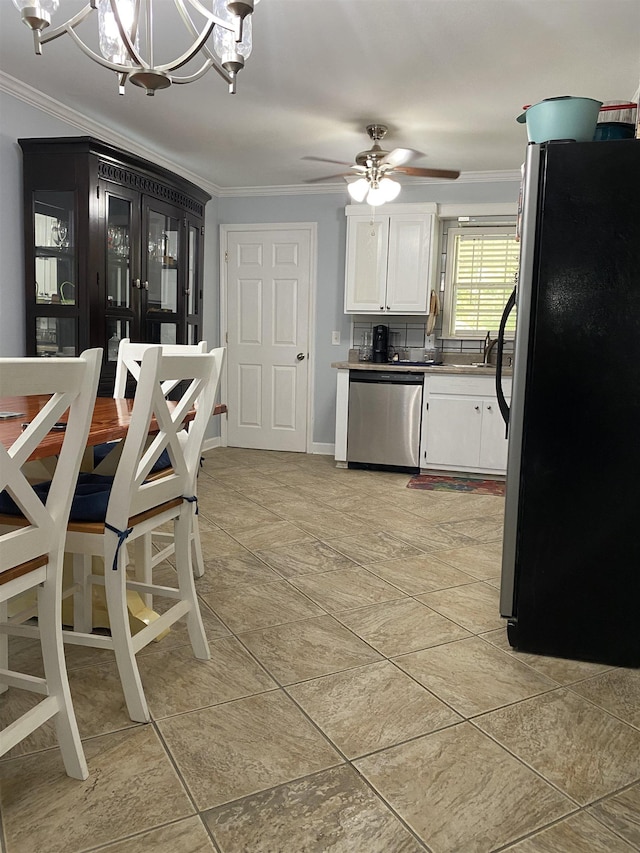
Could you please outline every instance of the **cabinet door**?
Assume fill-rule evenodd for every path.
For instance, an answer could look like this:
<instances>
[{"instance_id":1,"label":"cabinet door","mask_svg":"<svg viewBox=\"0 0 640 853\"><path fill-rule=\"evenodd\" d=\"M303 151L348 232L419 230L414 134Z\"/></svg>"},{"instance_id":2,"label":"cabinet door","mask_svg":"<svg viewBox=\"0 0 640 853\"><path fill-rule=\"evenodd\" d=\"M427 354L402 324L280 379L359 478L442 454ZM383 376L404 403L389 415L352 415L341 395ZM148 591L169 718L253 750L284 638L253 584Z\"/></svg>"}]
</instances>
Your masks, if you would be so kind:
<instances>
[{"instance_id":1,"label":"cabinet door","mask_svg":"<svg viewBox=\"0 0 640 853\"><path fill-rule=\"evenodd\" d=\"M202 229L199 223L193 222L187 217L186 225L185 304L186 328L186 343L192 345L198 343L202 339L201 316L201 307L202 295L201 290L202 250L203 246L202 235Z\"/></svg>"},{"instance_id":2,"label":"cabinet door","mask_svg":"<svg viewBox=\"0 0 640 853\"><path fill-rule=\"evenodd\" d=\"M112 365L107 371L110 380L115 374L113 369L117 360L119 343L122 338L140 339L139 316L141 286L139 240L140 229L139 216L140 199L138 193L107 185L102 194L105 200L105 227L102 234L105 263L105 283L101 293L103 303L95 314L104 327L96 331L95 339L105 342L105 360Z\"/></svg>"},{"instance_id":3,"label":"cabinet door","mask_svg":"<svg viewBox=\"0 0 640 853\"><path fill-rule=\"evenodd\" d=\"M505 425L496 401L486 402L483 405L482 428L479 463L480 467L484 469L497 469L505 472L507 465L507 453L508 443L505 433Z\"/></svg>"},{"instance_id":4,"label":"cabinet door","mask_svg":"<svg viewBox=\"0 0 640 853\"><path fill-rule=\"evenodd\" d=\"M364 313L386 311L386 299L387 257L389 233L389 217L375 215L364 217L347 217L347 253L345 279L345 312Z\"/></svg>"},{"instance_id":5,"label":"cabinet door","mask_svg":"<svg viewBox=\"0 0 640 853\"><path fill-rule=\"evenodd\" d=\"M182 280L184 272L182 218L179 210L152 199L143 199L143 233L147 237L143 241L144 257L143 276L143 298L141 308L141 340L151 343L166 344L184 343L184 284Z\"/></svg>"},{"instance_id":6,"label":"cabinet door","mask_svg":"<svg viewBox=\"0 0 640 853\"><path fill-rule=\"evenodd\" d=\"M76 215L76 197L73 191L56 191L38 190L32 194L33 218L24 239L33 238L33 270L27 269L27 285L30 297L27 303L28 333L28 353L44 357L60 355L77 355L80 346L86 344L86 334L80 340L78 326L80 302L77 286L79 271L77 252L78 241ZM33 274L33 285L28 281Z\"/></svg>"},{"instance_id":7,"label":"cabinet door","mask_svg":"<svg viewBox=\"0 0 640 853\"><path fill-rule=\"evenodd\" d=\"M426 313L427 309L430 284L429 277L432 237L434 217L429 215L399 214L390 216L388 261L387 266L387 286L386 309L398 313Z\"/></svg>"},{"instance_id":8,"label":"cabinet door","mask_svg":"<svg viewBox=\"0 0 640 853\"><path fill-rule=\"evenodd\" d=\"M432 394L429 399L426 433L426 457L423 463L427 466L448 466L461 471L468 467L477 468L481 445L482 401L478 399L450 396L438 396Z\"/></svg>"}]
</instances>

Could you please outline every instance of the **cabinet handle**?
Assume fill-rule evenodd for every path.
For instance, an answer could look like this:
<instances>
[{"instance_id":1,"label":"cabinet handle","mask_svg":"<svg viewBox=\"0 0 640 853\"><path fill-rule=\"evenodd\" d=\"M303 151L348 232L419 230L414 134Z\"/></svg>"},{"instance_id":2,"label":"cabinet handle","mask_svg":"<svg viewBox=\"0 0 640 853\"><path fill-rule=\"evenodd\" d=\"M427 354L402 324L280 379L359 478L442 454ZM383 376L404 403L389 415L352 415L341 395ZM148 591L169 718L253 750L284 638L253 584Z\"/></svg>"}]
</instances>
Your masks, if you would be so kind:
<instances>
[{"instance_id":1,"label":"cabinet handle","mask_svg":"<svg viewBox=\"0 0 640 853\"><path fill-rule=\"evenodd\" d=\"M387 310L390 310L390 306L388 305L386 306Z\"/></svg>"},{"instance_id":2,"label":"cabinet handle","mask_svg":"<svg viewBox=\"0 0 640 853\"><path fill-rule=\"evenodd\" d=\"M134 288L139 289L141 288L141 280L137 278L133 280L133 284Z\"/></svg>"},{"instance_id":3,"label":"cabinet handle","mask_svg":"<svg viewBox=\"0 0 640 853\"><path fill-rule=\"evenodd\" d=\"M191 290L190 288L186 288L184 291L184 295L189 296L191 292Z\"/></svg>"},{"instance_id":4,"label":"cabinet handle","mask_svg":"<svg viewBox=\"0 0 640 853\"><path fill-rule=\"evenodd\" d=\"M381 305L380 308L380 310L384 310L384 305Z\"/></svg>"},{"instance_id":5,"label":"cabinet handle","mask_svg":"<svg viewBox=\"0 0 640 853\"><path fill-rule=\"evenodd\" d=\"M480 411L480 407L476 405L475 408L474 406L475 411Z\"/></svg>"},{"instance_id":6,"label":"cabinet handle","mask_svg":"<svg viewBox=\"0 0 640 853\"><path fill-rule=\"evenodd\" d=\"M142 284L143 290L144 288L147 292L149 289L149 283L148 281L144 281Z\"/></svg>"},{"instance_id":7,"label":"cabinet handle","mask_svg":"<svg viewBox=\"0 0 640 853\"><path fill-rule=\"evenodd\" d=\"M492 410L492 406L490 405L488 405L487 408L488 411L491 411Z\"/></svg>"}]
</instances>

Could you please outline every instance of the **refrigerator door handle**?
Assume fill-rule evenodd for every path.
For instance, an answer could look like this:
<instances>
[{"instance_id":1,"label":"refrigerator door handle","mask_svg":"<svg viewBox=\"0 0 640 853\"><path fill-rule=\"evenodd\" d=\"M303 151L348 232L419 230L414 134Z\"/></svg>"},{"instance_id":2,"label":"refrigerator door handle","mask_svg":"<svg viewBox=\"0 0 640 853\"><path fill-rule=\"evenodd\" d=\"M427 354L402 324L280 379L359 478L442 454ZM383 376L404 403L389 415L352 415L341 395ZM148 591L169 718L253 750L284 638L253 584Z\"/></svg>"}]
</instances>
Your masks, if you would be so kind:
<instances>
[{"instance_id":1,"label":"refrigerator door handle","mask_svg":"<svg viewBox=\"0 0 640 853\"><path fill-rule=\"evenodd\" d=\"M507 428L506 432L508 435L508 429L510 410L503 392L502 381L502 367L505 329L508 318L516 303L516 288L514 287L503 312L499 328L497 348L496 379L496 391L499 408L504 421Z\"/></svg>"}]
</instances>

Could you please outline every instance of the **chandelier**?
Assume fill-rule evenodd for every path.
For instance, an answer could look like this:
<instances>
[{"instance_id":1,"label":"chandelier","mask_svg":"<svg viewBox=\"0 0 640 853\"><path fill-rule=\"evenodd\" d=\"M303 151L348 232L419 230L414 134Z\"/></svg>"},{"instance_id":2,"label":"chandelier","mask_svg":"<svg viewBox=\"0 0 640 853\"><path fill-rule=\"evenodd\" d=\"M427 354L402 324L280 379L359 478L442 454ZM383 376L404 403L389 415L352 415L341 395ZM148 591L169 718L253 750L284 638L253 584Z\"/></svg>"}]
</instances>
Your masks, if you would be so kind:
<instances>
[{"instance_id":1,"label":"chandelier","mask_svg":"<svg viewBox=\"0 0 640 853\"><path fill-rule=\"evenodd\" d=\"M126 80L146 90L146 95L154 95L156 90L167 88L173 83L182 84L196 81L212 67L228 84L230 94L236 92L236 76L252 49L252 14L256 0L208 0L207 9L204 0L171 0L192 40L190 48L169 63L155 64L153 38L154 0L92 0L64 23L50 30L51 21L59 6L59 0L12 0L25 23L33 32L36 55L42 55L42 45L67 34L89 58L117 74L120 94L124 95ZM85 43L75 30L90 16L97 19L99 54ZM196 71L185 76L177 76L173 73L198 56L203 61ZM161 0L159 12L164 15L169 0Z\"/></svg>"}]
</instances>

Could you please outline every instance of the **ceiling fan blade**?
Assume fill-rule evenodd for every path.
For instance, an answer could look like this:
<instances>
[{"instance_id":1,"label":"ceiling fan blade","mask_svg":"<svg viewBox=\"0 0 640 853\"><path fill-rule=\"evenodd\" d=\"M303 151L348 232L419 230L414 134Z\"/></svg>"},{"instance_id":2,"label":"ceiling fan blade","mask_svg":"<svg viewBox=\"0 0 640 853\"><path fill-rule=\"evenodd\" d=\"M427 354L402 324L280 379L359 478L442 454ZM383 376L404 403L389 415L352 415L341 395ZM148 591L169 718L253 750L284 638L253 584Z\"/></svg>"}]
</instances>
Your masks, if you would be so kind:
<instances>
[{"instance_id":1,"label":"ceiling fan blade","mask_svg":"<svg viewBox=\"0 0 640 853\"><path fill-rule=\"evenodd\" d=\"M386 155L380 162L381 165L389 165L394 167L403 165L413 159L416 159L424 156L423 153L413 149L403 148L395 148Z\"/></svg>"},{"instance_id":2,"label":"ceiling fan blade","mask_svg":"<svg viewBox=\"0 0 640 853\"><path fill-rule=\"evenodd\" d=\"M319 178L305 179L304 183L312 183L326 181L344 177L354 177L352 172L344 172L336 174L320 177Z\"/></svg>"},{"instance_id":3,"label":"ceiling fan blade","mask_svg":"<svg viewBox=\"0 0 640 853\"><path fill-rule=\"evenodd\" d=\"M305 156L300 159L307 160L336 164L347 166L352 166L352 164L348 162L325 158L312 156Z\"/></svg>"},{"instance_id":4,"label":"ceiling fan blade","mask_svg":"<svg viewBox=\"0 0 640 853\"><path fill-rule=\"evenodd\" d=\"M395 171L412 176L431 177L435 178L454 179L458 178L460 174L459 171L424 168L420 167L401 167L396 167Z\"/></svg>"}]
</instances>

